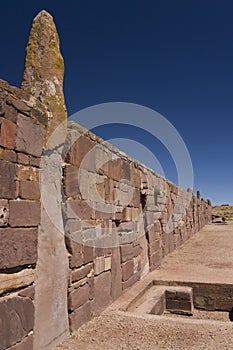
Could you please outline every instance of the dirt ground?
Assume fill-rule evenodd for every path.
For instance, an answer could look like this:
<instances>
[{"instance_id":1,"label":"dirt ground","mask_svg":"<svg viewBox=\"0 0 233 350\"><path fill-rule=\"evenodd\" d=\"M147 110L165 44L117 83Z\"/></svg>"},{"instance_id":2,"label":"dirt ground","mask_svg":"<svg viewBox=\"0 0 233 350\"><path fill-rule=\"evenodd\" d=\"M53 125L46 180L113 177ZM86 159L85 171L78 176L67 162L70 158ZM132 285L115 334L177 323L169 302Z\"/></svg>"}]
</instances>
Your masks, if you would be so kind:
<instances>
[{"instance_id":1,"label":"dirt ground","mask_svg":"<svg viewBox=\"0 0 233 350\"><path fill-rule=\"evenodd\" d=\"M62 344L58 346L56 350L98 350L102 349L109 350L211 350L233 350L233 322L229 321L226 314L217 316L197 313L199 319L195 317L191 318L148 315L136 315L132 313L120 311L115 307L110 306L100 317L95 318L81 328ZM219 283L233 283L233 223L226 225L208 225L181 247L167 257L159 269L151 273L154 280L162 280L183 280Z\"/></svg>"}]
</instances>

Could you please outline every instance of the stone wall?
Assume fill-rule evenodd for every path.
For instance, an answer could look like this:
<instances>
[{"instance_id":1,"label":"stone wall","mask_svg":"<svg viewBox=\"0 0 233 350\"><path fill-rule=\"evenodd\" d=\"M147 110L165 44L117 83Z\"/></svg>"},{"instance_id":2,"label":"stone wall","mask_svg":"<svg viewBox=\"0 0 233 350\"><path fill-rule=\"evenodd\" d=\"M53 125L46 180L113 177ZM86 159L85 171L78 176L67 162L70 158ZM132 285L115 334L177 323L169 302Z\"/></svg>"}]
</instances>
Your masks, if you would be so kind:
<instances>
[{"instance_id":1,"label":"stone wall","mask_svg":"<svg viewBox=\"0 0 233 350\"><path fill-rule=\"evenodd\" d=\"M133 285L146 274L159 266L163 258L181 245L210 221L210 210L207 201L195 198L191 190L185 191L124 154L106 142L74 123L70 123L68 130L69 139L63 167L63 176L64 196L66 200L66 210L68 214L66 220L66 243L69 254L69 278L68 301L70 329L74 330L93 316L97 315L126 289Z\"/></svg>"},{"instance_id":2,"label":"stone wall","mask_svg":"<svg viewBox=\"0 0 233 350\"><path fill-rule=\"evenodd\" d=\"M37 260L37 247L38 227L40 223L40 203L39 170L40 162L46 129L46 116L43 106L35 99L21 90L11 87L6 83L0 80L0 235L1 239L0 250L0 349L32 349L34 321L34 287L35 271Z\"/></svg>"},{"instance_id":3,"label":"stone wall","mask_svg":"<svg viewBox=\"0 0 233 350\"><path fill-rule=\"evenodd\" d=\"M197 199L190 190L186 191L181 189L78 125L70 122L66 129L66 112L62 87L64 67L59 48L59 39L51 16L43 10L34 20L27 50L25 72L21 89L10 87L5 81L0 81L0 234L1 238L0 253L0 350L32 350L51 349L71 332L102 311L115 299L149 272L158 267L164 257L182 244L210 220L210 208L205 200Z\"/></svg>"}]
</instances>

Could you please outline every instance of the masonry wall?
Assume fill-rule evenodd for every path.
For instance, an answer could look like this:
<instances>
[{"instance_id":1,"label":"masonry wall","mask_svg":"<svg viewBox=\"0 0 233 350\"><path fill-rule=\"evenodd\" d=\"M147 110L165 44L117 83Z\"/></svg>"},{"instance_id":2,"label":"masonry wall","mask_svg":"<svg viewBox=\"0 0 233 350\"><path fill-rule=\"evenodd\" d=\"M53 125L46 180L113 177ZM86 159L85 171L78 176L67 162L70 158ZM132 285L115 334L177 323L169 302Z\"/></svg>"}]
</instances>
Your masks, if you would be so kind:
<instances>
[{"instance_id":1,"label":"masonry wall","mask_svg":"<svg viewBox=\"0 0 233 350\"><path fill-rule=\"evenodd\" d=\"M145 275L159 266L164 257L182 244L210 220L210 208L207 202L194 197L191 190L186 192L150 170L78 125L70 123L67 130L67 138L63 148L63 159L58 166L63 172L61 195L63 211L62 218L65 228L65 240L67 252L65 257L69 262L67 299L63 300L67 306L70 331L74 331L81 325L100 313L114 300ZM35 303L35 275L46 273L54 281L54 266L47 264L37 264L38 255L43 257L43 244L38 248L38 235L41 224L41 190L39 182L42 152L45 146L48 116L48 111L39 101L22 90L11 87L4 81L0 81L0 261L0 350L37 349L33 341L35 326L35 306L42 309L41 302ZM51 232L46 232L48 244L47 248L53 252L54 243ZM46 349L52 348L57 343L56 334L52 333L50 342ZM46 308L36 311L38 315L46 312ZM40 316L36 329L40 332ZM51 315L42 315L50 320Z\"/></svg>"},{"instance_id":2,"label":"masonry wall","mask_svg":"<svg viewBox=\"0 0 233 350\"><path fill-rule=\"evenodd\" d=\"M195 198L191 190L185 191L124 154L92 133L86 131L76 124L71 123L68 129L69 140L63 167L63 177L64 195L66 199L66 209L69 213L66 223L66 243L69 254L69 276L68 305L70 328L72 332L82 324L101 312L108 305L147 273L159 267L163 258L181 245L210 221L210 210L207 201Z\"/></svg>"},{"instance_id":3,"label":"masonry wall","mask_svg":"<svg viewBox=\"0 0 233 350\"><path fill-rule=\"evenodd\" d=\"M33 346L34 312L34 287L35 271L37 260L37 243L38 227L40 223L40 202L39 173L40 161L46 128L46 116L43 106L31 96L18 89L10 87L7 83L0 81L0 242L0 349L22 350L31 350Z\"/></svg>"}]
</instances>

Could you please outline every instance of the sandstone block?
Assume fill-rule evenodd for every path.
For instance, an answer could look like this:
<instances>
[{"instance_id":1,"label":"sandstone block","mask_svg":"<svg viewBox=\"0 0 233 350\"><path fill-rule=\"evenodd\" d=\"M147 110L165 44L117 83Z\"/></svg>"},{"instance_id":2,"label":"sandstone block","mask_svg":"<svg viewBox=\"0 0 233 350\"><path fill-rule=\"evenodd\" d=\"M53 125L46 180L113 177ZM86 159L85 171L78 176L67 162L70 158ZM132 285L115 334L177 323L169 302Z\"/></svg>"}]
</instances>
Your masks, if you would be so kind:
<instances>
[{"instance_id":1,"label":"sandstone block","mask_svg":"<svg viewBox=\"0 0 233 350\"><path fill-rule=\"evenodd\" d=\"M18 343L15 345L9 348L8 350L32 350L33 348L33 336L32 334L26 337L19 343Z\"/></svg>"},{"instance_id":2,"label":"sandstone block","mask_svg":"<svg viewBox=\"0 0 233 350\"><path fill-rule=\"evenodd\" d=\"M38 201L22 200L11 200L9 203L10 211L10 215L9 222L11 227L17 227L21 226L23 227L38 226L40 222L40 204Z\"/></svg>"},{"instance_id":3,"label":"sandstone block","mask_svg":"<svg viewBox=\"0 0 233 350\"><path fill-rule=\"evenodd\" d=\"M15 165L4 160L0 160L0 198L9 199L10 199L16 198L17 192L16 194L17 188L15 179L16 171Z\"/></svg>"},{"instance_id":4,"label":"sandstone block","mask_svg":"<svg viewBox=\"0 0 233 350\"><path fill-rule=\"evenodd\" d=\"M6 200L0 199L0 227L5 226L7 226L9 219L9 208L8 201Z\"/></svg>"},{"instance_id":5,"label":"sandstone block","mask_svg":"<svg viewBox=\"0 0 233 350\"><path fill-rule=\"evenodd\" d=\"M14 149L15 145L16 137L16 125L12 122L6 119L2 118L0 118L0 145L9 149Z\"/></svg>"},{"instance_id":6,"label":"sandstone block","mask_svg":"<svg viewBox=\"0 0 233 350\"><path fill-rule=\"evenodd\" d=\"M64 191L66 196L69 197L74 197L80 194L79 183L78 184L79 174L79 170L77 167L67 164L64 170Z\"/></svg>"},{"instance_id":7,"label":"sandstone block","mask_svg":"<svg viewBox=\"0 0 233 350\"><path fill-rule=\"evenodd\" d=\"M70 293L68 297L68 307L69 311L73 311L86 303L89 299L89 292L90 288L88 284L86 284L82 286Z\"/></svg>"},{"instance_id":8,"label":"sandstone block","mask_svg":"<svg viewBox=\"0 0 233 350\"><path fill-rule=\"evenodd\" d=\"M98 276L95 277L94 282L94 297L93 314L96 315L100 314L110 303L111 301L111 273L110 271L102 273Z\"/></svg>"},{"instance_id":9,"label":"sandstone block","mask_svg":"<svg viewBox=\"0 0 233 350\"><path fill-rule=\"evenodd\" d=\"M23 199L34 200L39 200L40 198L40 190L39 183L35 181L25 180L27 181L20 181L19 184L19 197Z\"/></svg>"},{"instance_id":10,"label":"sandstone block","mask_svg":"<svg viewBox=\"0 0 233 350\"><path fill-rule=\"evenodd\" d=\"M89 301L84 305L80 307L70 314L69 315L69 319L70 331L73 332L79 328L82 325L86 323L91 320L91 302Z\"/></svg>"},{"instance_id":11,"label":"sandstone block","mask_svg":"<svg viewBox=\"0 0 233 350\"><path fill-rule=\"evenodd\" d=\"M1 348L5 349L11 346L16 345L17 342L21 342L26 335L33 329L34 325L34 306L32 301L28 298L12 297L14 298L6 298L0 301L0 323L1 325L0 330Z\"/></svg>"},{"instance_id":12,"label":"sandstone block","mask_svg":"<svg viewBox=\"0 0 233 350\"><path fill-rule=\"evenodd\" d=\"M134 272L134 261L132 260L131 260L127 261L128 262L122 264L122 278L124 282L128 280L129 278L133 276Z\"/></svg>"},{"instance_id":13,"label":"sandstone block","mask_svg":"<svg viewBox=\"0 0 233 350\"><path fill-rule=\"evenodd\" d=\"M72 273L72 283L76 282L86 277L90 274L93 269L93 264L91 263L89 264L88 264L76 270L73 270Z\"/></svg>"},{"instance_id":14,"label":"sandstone block","mask_svg":"<svg viewBox=\"0 0 233 350\"><path fill-rule=\"evenodd\" d=\"M33 119L25 117L26 116L20 115L18 116L17 125L17 130L16 146L16 150L31 155L38 157L40 157L42 153L43 144L44 144L45 133L45 129L42 125L35 123Z\"/></svg>"},{"instance_id":15,"label":"sandstone block","mask_svg":"<svg viewBox=\"0 0 233 350\"><path fill-rule=\"evenodd\" d=\"M95 275L98 275L105 271L105 260L104 256L100 256L100 257L95 258L94 263L94 271Z\"/></svg>"},{"instance_id":16,"label":"sandstone block","mask_svg":"<svg viewBox=\"0 0 233 350\"><path fill-rule=\"evenodd\" d=\"M0 228L0 237L1 241L0 250L0 270L26 265L35 264L37 260L37 229L27 228Z\"/></svg>"}]
</instances>

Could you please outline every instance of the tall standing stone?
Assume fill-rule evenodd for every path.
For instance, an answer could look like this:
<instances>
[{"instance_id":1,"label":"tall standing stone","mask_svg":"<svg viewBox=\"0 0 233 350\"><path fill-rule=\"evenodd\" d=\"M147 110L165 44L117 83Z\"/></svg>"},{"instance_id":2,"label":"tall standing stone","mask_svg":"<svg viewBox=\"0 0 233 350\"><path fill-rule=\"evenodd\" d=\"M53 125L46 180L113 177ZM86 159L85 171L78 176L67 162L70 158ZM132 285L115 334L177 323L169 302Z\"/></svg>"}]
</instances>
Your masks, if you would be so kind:
<instances>
[{"instance_id":1,"label":"tall standing stone","mask_svg":"<svg viewBox=\"0 0 233 350\"><path fill-rule=\"evenodd\" d=\"M68 256L65 244L64 233L64 227L62 217L62 170L61 166L62 162L61 152L66 133L66 121L67 117L63 91L63 85L64 65L59 46L59 39L52 16L45 11L41 11L34 20L31 31L26 52L25 67L22 83L22 88L41 101L47 109L48 119L46 143L41 160L41 178L40 182L41 198L41 222L38 237L38 258L36 270L35 291L35 330L33 350L47 350L52 348L69 334L69 329L67 305L68 271L69 273Z\"/></svg>"}]
</instances>

